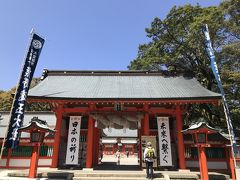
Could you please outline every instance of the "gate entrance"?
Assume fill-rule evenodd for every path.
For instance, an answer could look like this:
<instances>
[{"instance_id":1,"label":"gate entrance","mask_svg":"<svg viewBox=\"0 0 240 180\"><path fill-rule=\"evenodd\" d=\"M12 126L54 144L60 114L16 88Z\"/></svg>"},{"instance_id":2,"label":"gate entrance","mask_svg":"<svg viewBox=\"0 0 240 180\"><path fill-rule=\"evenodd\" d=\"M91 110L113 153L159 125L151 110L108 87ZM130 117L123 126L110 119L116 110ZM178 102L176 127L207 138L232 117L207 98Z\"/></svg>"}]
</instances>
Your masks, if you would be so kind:
<instances>
[{"instance_id":1,"label":"gate entrance","mask_svg":"<svg viewBox=\"0 0 240 180\"><path fill-rule=\"evenodd\" d=\"M135 115L133 113L121 115L120 116L118 112L116 115L108 113L109 114L92 114L88 116L75 116L77 117L81 117L81 125L79 138L78 153L78 163L73 165L66 163L67 146L69 139L69 132L70 120L72 116L67 116L63 118L62 123L61 136L60 140L61 148L59 149L58 166L60 168L64 168L79 169L86 168L86 164L88 151L89 133L89 117L94 121L93 125L92 150L92 167L95 169L109 169L135 170L140 169L140 144L139 135L141 120L144 117L139 114ZM119 157L117 152L119 151Z\"/></svg>"},{"instance_id":2,"label":"gate entrance","mask_svg":"<svg viewBox=\"0 0 240 180\"><path fill-rule=\"evenodd\" d=\"M104 169L108 168L113 169L127 169L131 166L134 167L133 169L139 168L140 164L139 142L139 137L138 137L141 126L141 121L144 117L142 113L126 112L120 112L116 112L96 113L92 113L91 115L95 121L95 126L101 129L100 148L101 152L100 153L100 161L98 164L99 167Z\"/></svg>"},{"instance_id":3,"label":"gate entrance","mask_svg":"<svg viewBox=\"0 0 240 180\"><path fill-rule=\"evenodd\" d=\"M132 130L128 128L124 130L122 129L108 128L104 128L103 131L101 139L102 153L102 158L99 164L99 168L108 169L135 170L140 168L139 149L139 145L138 130L136 129Z\"/></svg>"},{"instance_id":4,"label":"gate entrance","mask_svg":"<svg viewBox=\"0 0 240 180\"><path fill-rule=\"evenodd\" d=\"M91 168L96 167L98 160L101 133L101 129L108 128L123 129L138 129L138 138L142 136L156 135L156 131L153 132L150 127L157 117L167 117L171 118L175 121L170 140L163 138L162 140L165 144L163 151L169 152L166 147L170 147L173 141L176 145L177 157L175 158L179 169L186 169L186 163L183 134L181 133L183 125L183 117L188 111L190 106L196 104L209 104L218 105L221 99L221 95L210 91L201 86L195 78L183 76L172 76L164 75L161 72L141 71L54 71L44 70L41 83L29 91L28 98L28 102L46 102L50 104L57 117L56 124L56 132L54 136L53 155L51 162L51 167L58 168L62 149L62 141L69 141L62 138L67 137L69 116L80 116L85 119L86 129L82 129L81 123L81 136L86 137L84 142L86 146L80 146L81 140L78 147L84 150L81 157L86 157L80 161L87 168ZM142 153L138 148L140 163L142 167L141 161ZM168 157L164 157L164 161L168 161ZM64 129L64 122L67 127Z\"/></svg>"}]
</instances>

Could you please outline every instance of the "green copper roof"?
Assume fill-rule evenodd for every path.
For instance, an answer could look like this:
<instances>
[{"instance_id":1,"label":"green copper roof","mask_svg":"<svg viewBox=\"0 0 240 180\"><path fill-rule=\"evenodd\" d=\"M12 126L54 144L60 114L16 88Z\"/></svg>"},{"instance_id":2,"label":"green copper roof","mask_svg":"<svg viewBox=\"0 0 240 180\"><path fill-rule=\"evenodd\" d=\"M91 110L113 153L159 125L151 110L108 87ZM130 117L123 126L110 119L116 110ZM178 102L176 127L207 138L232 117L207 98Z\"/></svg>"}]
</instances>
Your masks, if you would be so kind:
<instances>
[{"instance_id":1,"label":"green copper roof","mask_svg":"<svg viewBox=\"0 0 240 180\"><path fill-rule=\"evenodd\" d=\"M202 128L205 128L211 131L217 132L220 131L212 127L205 122L197 122L197 123L192 125L188 128L184 130L183 130L180 132L187 133L191 132L196 131Z\"/></svg>"},{"instance_id":2,"label":"green copper roof","mask_svg":"<svg viewBox=\"0 0 240 180\"><path fill-rule=\"evenodd\" d=\"M164 76L161 74L156 72L138 71L48 71L44 75L44 79L35 87L30 90L28 96L33 98L33 97L65 99L65 98L80 99L192 99L220 99L222 95L210 91L205 88L194 78L180 76L174 77Z\"/></svg>"}]
</instances>

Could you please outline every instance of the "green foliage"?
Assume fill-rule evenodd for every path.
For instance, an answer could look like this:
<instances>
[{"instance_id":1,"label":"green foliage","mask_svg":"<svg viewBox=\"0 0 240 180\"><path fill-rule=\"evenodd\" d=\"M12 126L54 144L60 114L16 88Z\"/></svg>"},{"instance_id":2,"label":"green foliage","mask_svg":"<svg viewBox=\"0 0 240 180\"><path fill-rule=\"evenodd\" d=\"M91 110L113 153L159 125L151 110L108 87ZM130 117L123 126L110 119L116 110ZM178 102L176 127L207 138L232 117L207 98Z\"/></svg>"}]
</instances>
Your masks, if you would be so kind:
<instances>
[{"instance_id":1,"label":"green foliage","mask_svg":"<svg viewBox=\"0 0 240 180\"><path fill-rule=\"evenodd\" d=\"M208 24L211 39L215 52L217 63L219 67L220 74L231 112L232 117L235 127L240 127L238 121L240 117L239 93L240 83L240 67L239 63L240 47L240 16L240 0L232 0L221 3L218 7L204 7L188 5L180 7L174 6L167 15L165 19L154 18L150 28L146 28L147 35L150 39L149 43L140 45L136 59L130 62L129 69L134 70L160 70L160 64L166 64L171 74L188 74L196 77L203 86L212 91L219 92L216 82L211 69L209 59L206 52L204 44L205 39L202 32L203 25ZM186 117L186 123L190 123L194 121L194 117L204 117L213 125L225 126L224 118L222 107L217 108L213 106L204 104L205 105L194 105L189 107L189 113Z\"/></svg>"},{"instance_id":2,"label":"green foliage","mask_svg":"<svg viewBox=\"0 0 240 180\"><path fill-rule=\"evenodd\" d=\"M240 42L236 43L234 43L230 45L224 47L219 57L225 60L226 61L222 64L221 75L223 84L227 100L228 100L229 109L231 110L231 114L233 121L234 119L233 123L235 127L239 127L240 111L240 63Z\"/></svg>"},{"instance_id":3,"label":"green foliage","mask_svg":"<svg viewBox=\"0 0 240 180\"><path fill-rule=\"evenodd\" d=\"M27 111L51 111L51 107L49 103L41 102L36 102L32 103L27 103L26 108Z\"/></svg>"},{"instance_id":4,"label":"green foliage","mask_svg":"<svg viewBox=\"0 0 240 180\"><path fill-rule=\"evenodd\" d=\"M240 1L238 0L232 0L230 1L225 1L220 5L220 9L224 12L225 18L226 19L225 24L226 31L231 33L231 35L238 39L240 39Z\"/></svg>"},{"instance_id":5,"label":"green foliage","mask_svg":"<svg viewBox=\"0 0 240 180\"><path fill-rule=\"evenodd\" d=\"M12 89L11 90L6 92L2 91L0 93L0 111L10 111L11 109L13 98L11 94L15 92L15 89L14 88Z\"/></svg>"},{"instance_id":6,"label":"green foliage","mask_svg":"<svg viewBox=\"0 0 240 180\"><path fill-rule=\"evenodd\" d=\"M214 40L214 45L219 45L223 38L222 36L215 36L219 28L220 24L224 21L224 17L221 11L216 7L201 8L200 6L195 6L187 5L182 7L173 7L172 9L164 20L157 18L152 22L151 27L146 29L147 35L152 40L149 44L140 45L138 54L136 59L131 62L129 69L158 69L159 64L166 64L172 72L179 74L182 73L187 73L196 77L211 90L214 77L212 76L208 58L204 48L204 38L201 29L204 24L210 24L211 36Z\"/></svg>"},{"instance_id":7,"label":"green foliage","mask_svg":"<svg viewBox=\"0 0 240 180\"><path fill-rule=\"evenodd\" d=\"M11 91L6 91L6 92L2 90L0 92L0 111L10 111L11 109L14 96L16 89L15 87L10 90ZM51 111L51 108L49 104L47 103L32 103L28 104L27 102L25 111ZM35 86L40 82L40 78L33 78L31 83L30 88L34 87Z\"/></svg>"}]
</instances>

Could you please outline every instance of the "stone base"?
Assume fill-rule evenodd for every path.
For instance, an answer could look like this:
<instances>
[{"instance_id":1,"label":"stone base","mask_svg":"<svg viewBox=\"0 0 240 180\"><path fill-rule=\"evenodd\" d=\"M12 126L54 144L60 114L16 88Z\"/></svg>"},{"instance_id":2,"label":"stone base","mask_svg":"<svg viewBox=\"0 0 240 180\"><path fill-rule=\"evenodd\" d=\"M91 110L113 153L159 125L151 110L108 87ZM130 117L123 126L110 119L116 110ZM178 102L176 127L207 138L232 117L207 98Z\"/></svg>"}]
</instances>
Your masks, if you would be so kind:
<instances>
[{"instance_id":1,"label":"stone base","mask_svg":"<svg viewBox=\"0 0 240 180\"><path fill-rule=\"evenodd\" d=\"M177 171L182 172L186 172L186 173L190 172L190 169L180 169Z\"/></svg>"},{"instance_id":2,"label":"stone base","mask_svg":"<svg viewBox=\"0 0 240 180\"><path fill-rule=\"evenodd\" d=\"M236 180L240 180L240 168L239 167L235 169L236 171Z\"/></svg>"},{"instance_id":3,"label":"stone base","mask_svg":"<svg viewBox=\"0 0 240 180\"><path fill-rule=\"evenodd\" d=\"M84 171L93 171L93 168L85 168L81 169Z\"/></svg>"}]
</instances>

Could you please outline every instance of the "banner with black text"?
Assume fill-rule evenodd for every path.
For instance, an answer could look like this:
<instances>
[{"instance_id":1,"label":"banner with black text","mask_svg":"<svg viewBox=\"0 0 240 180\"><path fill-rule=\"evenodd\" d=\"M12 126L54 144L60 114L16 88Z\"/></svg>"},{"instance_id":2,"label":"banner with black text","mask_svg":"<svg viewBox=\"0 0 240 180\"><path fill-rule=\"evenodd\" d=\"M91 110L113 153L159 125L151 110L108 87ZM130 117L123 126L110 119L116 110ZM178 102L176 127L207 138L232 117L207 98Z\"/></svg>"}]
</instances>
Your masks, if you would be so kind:
<instances>
[{"instance_id":1,"label":"banner with black text","mask_svg":"<svg viewBox=\"0 0 240 180\"><path fill-rule=\"evenodd\" d=\"M172 161L171 144L170 132L169 123L169 118L167 117L157 117L158 132L159 142L159 150L160 166L172 166Z\"/></svg>"},{"instance_id":2,"label":"banner with black text","mask_svg":"<svg viewBox=\"0 0 240 180\"><path fill-rule=\"evenodd\" d=\"M66 158L66 164L71 165L77 165L78 163L79 149L79 145L80 139L79 141L80 136L81 122L81 116L70 116L69 124L68 139L67 145Z\"/></svg>"}]
</instances>

